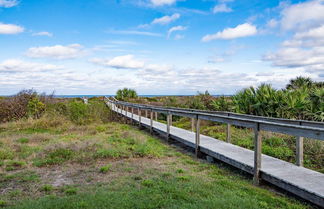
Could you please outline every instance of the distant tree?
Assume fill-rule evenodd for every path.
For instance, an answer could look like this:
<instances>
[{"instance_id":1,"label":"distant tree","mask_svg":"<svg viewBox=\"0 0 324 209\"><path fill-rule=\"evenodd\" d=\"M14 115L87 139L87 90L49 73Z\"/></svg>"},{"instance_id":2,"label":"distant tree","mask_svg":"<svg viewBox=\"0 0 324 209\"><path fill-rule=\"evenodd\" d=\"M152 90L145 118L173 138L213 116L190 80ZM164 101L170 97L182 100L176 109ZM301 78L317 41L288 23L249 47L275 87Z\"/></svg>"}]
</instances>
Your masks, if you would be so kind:
<instances>
[{"instance_id":1,"label":"distant tree","mask_svg":"<svg viewBox=\"0 0 324 209\"><path fill-rule=\"evenodd\" d=\"M290 80L289 84L287 84L286 89L289 90L293 90L298 89L304 87L310 88L313 87L314 83L312 79L308 77L304 77L300 76L298 77Z\"/></svg>"},{"instance_id":2,"label":"distant tree","mask_svg":"<svg viewBox=\"0 0 324 209\"><path fill-rule=\"evenodd\" d=\"M131 98L136 98L138 97L137 92L133 89L127 88L123 88L125 89L119 89L116 93L116 99L123 101L124 101Z\"/></svg>"}]
</instances>

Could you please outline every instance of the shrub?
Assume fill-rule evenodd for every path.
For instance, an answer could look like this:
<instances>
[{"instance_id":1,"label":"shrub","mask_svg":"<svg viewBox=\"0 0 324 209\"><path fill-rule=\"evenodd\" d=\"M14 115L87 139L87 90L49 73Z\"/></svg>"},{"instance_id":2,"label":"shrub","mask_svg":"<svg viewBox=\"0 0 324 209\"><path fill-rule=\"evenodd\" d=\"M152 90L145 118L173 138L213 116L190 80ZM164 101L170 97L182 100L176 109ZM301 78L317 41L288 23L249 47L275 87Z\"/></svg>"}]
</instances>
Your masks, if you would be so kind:
<instances>
[{"instance_id":1,"label":"shrub","mask_svg":"<svg viewBox=\"0 0 324 209\"><path fill-rule=\"evenodd\" d=\"M55 188L53 186L49 184L47 184L43 185L40 189L40 191L43 191L47 193L53 190Z\"/></svg>"},{"instance_id":2,"label":"shrub","mask_svg":"<svg viewBox=\"0 0 324 209\"><path fill-rule=\"evenodd\" d=\"M69 117L71 121L79 125L81 125L86 124L89 120L88 115L89 117L89 112L88 107L87 105L81 102L74 101L70 103L69 104L68 108L69 112Z\"/></svg>"},{"instance_id":3,"label":"shrub","mask_svg":"<svg viewBox=\"0 0 324 209\"><path fill-rule=\"evenodd\" d=\"M45 104L38 99L40 98L35 97L33 98L28 102L27 107L28 116L31 117L36 118L40 118L41 114L45 111Z\"/></svg>"},{"instance_id":4,"label":"shrub","mask_svg":"<svg viewBox=\"0 0 324 209\"><path fill-rule=\"evenodd\" d=\"M138 97L137 92L133 89L125 88L123 89L119 89L116 93L116 99L123 101L124 101L131 98L136 98Z\"/></svg>"}]
</instances>

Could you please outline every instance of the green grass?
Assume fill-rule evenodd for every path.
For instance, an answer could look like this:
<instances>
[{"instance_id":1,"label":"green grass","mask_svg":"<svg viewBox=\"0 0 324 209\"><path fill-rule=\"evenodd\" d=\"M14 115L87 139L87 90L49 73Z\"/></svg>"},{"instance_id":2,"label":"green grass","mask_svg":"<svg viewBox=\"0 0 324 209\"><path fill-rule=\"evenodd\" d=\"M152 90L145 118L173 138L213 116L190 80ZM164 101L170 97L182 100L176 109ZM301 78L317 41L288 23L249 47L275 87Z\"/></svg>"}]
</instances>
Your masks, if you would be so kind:
<instances>
[{"instance_id":1,"label":"green grass","mask_svg":"<svg viewBox=\"0 0 324 209\"><path fill-rule=\"evenodd\" d=\"M38 119L21 120L0 125L0 186L1 190L0 207L11 208L71 209L94 208L227 208L308 208L309 206L298 201L273 192L264 188L252 186L252 179L237 174L229 169L216 166L189 156L189 153L183 153L146 133L128 125L92 119L102 117L102 115L93 116L90 122L82 120L82 125L75 124L64 117L45 115ZM285 150L279 150L283 142L277 139L272 139L264 143L265 146L274 146L278 147L277 153L285 155ZM223 127L202 129L215 135ZM248 138L241 140L234 134L233 140L242 141L246 140L246 146L251 146ZM190 122L183 125L190 127ZM87 115L92 112L87 110Z\"/></svg>"}]
</instances>

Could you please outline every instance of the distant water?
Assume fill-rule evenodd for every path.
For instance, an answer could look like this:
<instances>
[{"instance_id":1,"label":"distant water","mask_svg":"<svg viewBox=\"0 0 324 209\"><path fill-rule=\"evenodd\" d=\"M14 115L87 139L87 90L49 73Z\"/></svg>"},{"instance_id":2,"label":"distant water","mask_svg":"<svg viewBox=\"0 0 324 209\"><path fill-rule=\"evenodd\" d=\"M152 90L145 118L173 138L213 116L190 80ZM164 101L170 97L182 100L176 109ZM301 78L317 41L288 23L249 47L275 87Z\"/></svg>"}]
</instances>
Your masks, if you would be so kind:
<instances>
[{"instance_id":1,"label":"distant water","mask_svg":"<svg viewBox=\"0 0 324 209\"><path fill-rule=\"evenodd\" d=\"M79 98L86 97L88 98L97 97L108 96L106 97L116 96L114 95L54 95L54 97L61 98ZM139 97L154 97L169 96L194 96L192 95L139 95Z\"/></svg>"},{"instance_id":2,"label":"distant water","mask_svg":"<svg viewBox=\"0 0 324 209\"><path fill-rule=\"evenodd\" d=\"M86 97L88 98L97 97L108 96L106 97L116 96L114 95L54 95L54 97L61 98L79 98ZM139 95L139 97L154 97L171 96L195 96L193 95ZM223 95L211 95L217 97L221 96ZM230 95L224 95L227 96L232 96Z\"/></svg>"}]
</instances>

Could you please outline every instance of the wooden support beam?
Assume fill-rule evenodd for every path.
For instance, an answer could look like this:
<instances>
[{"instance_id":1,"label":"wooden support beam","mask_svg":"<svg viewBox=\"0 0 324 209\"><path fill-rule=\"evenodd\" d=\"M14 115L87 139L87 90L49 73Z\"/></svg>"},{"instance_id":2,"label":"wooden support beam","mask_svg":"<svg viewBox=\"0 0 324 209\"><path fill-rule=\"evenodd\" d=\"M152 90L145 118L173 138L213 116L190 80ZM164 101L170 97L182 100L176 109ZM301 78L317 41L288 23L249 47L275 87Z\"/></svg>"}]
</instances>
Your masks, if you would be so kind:
<instances>
[{"instance_id":1,"label":"wooden support beam","mask_svg":"<svg viewBox=\"0 0 324 209\"><path fill-rule=\"evenodd\" d=\"M159 113L155 112L155 119L157 122L158 118L158 114Z\"/></svg>"},{"instance_id":2,"label":"wooden support beam","mask_svg":"<svg viewBox=\"0 0 324 209\"><path fill-rule=\"evenodd\" d=\"M150 114L150 133L153 134L153 112L151 109Z\"/></svg>"},{"instance_id":3,"label":"wooden support beam","mask_svg":"<svg viewBox=\"0 0 324 209\"><path fill-rule=\"evenodd\" d=\"M132 106L131 109L131 113L132 123L134 121L134 117L133 116L134 112L134 108Z\"/></svg>"},{"instance_id":4,"label":"wooden support beam","mask_svg":"<svg viewBox=\"0 0 324 209\"><path fill-rule=\"evenodd\" d=\"M195 130L195 119L193 118L191 118L191 127L193 133Z\"/></svg>"},{"instance_id":5,"label":"wooden support beam","mask_svg":"<svg viewBox=\"0 0 324 209\"><path fill-rule=\"evenodd\" d=\"M305 138L298 136L297 135L296 142L296 165L303 167L304 156L303 151L303 143L304 145L303 140Z\"/></svg>"},{"instance_id":6,"label":"wooden support beam","mask_svg":"<svg viewBox=\"0 0 324 209\"><path fill-rule=\"evenodd\" d=\"M145 116L147 119L148 115L148 110L145 110Z\"/></svg>"},{"instance_id":7,"label":"wooden support beam","mask_svg":"<svg viewBox=\"0 0 324 209\"><path fill-rule=\"evenodd\" d=\"M139 127L141 127L141 110L142 109L138 108L138 112L139 120Z\"/></svg>"},{"instance_id":8,"label":"wooden support beam","mask_svg":"<svg viewBox=\"0 0 324 209\"><path fill-rule=\"evenodd\" d=\"M170 126L172 122L172 115L168 113L167 116L167 133L166 138L168 142L170 138Z\"/></svg>"},{"instance_id":9,"label":"wooden support beam","mask_svg":"<svg viewBox=\"0 0 324 209\"><path fill-rule=\"evenodd\" d=\"M229 124L227 124L226 131L226 138L228 143L231 143L231 125Z\"/></svg>"},{"instance_id":10,"label":"wooden support beam","mask_svg":"<svg viewBox=\"0 0 324 209\"><path fill-rule=\"evenodd\" d=\"M198 118L198 114L196 117L196 127L195 142L196 147L195 152L197 157L199 156L200 150L200 146L199 148L200 144L200 119Z\"/></svg>"},{"instance_id":11,"label":"wooden support beam","mask_svg":"<svg viewBox=\"0 0 324 209\"><path fill-rule=\"evenodd\" d=\"M261 136L259 124L258 123L254 129L255 138L254 139L254 175L253 182L255 185L259 185L260 183L260 174L262 155L262 138Z\"/></svg>"}]
</instances>

